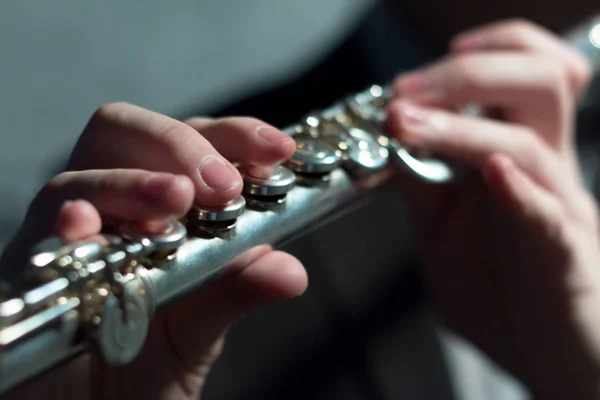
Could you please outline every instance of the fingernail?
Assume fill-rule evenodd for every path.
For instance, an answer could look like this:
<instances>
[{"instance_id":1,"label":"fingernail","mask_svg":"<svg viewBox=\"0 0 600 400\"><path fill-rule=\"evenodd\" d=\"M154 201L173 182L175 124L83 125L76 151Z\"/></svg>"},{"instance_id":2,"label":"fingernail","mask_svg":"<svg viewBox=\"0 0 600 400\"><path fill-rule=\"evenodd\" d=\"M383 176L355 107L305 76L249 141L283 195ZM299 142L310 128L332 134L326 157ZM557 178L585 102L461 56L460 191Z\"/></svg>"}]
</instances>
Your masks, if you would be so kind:
<instances>
[{"instance_id":1,"label":"fingernail","mask_svg":"<svg viewBox=\"0 0 600 400\"><path fill-rule=\"evenodd\" d=\"M289 136L279 130L269 126L259 126L256 130L257 136L261 139L269 144L275 144L284 141L291 138Z\"/></svg>"},{"instance_id":2,"label":"fingernail","mask_svg":"<svg viewBox=\"0 0 600 400\"><path fill-rule=\"evenodd\" d=\"M284 133L279 130L269 126L259 126L256 130L256 134L263 142L269 146L277 146L277 148L281 150L283 157L287 158L295 152L296 148L296 144L292 137Z\"/></svg>"},{"instance_id":3,"label":"fingernail","mask_svg":"<svg viewBox=\"0 0 600 400\"><path fill-rule=\"evenodd\" d=\"M142 194L145 200L152 202L158 201L164 198L166 193L170 187L174 184L175 180L172 175L164 174L157 174L149 178L144 182Z\"/></svg>"},{"instance_id":4,"label":"fingernail","mask_svg":"<svg viewBox=\"0 0 600 400\"><path fill-rule=\"evenodd\" d=\"M201 165L198 169L198 173L199 177L204 184L214 191L223 191L229 189L238 184L240 176L238 171L233 166L229 165L224 160L214 156L207 156Z\"/></svg>"}]
</instances>

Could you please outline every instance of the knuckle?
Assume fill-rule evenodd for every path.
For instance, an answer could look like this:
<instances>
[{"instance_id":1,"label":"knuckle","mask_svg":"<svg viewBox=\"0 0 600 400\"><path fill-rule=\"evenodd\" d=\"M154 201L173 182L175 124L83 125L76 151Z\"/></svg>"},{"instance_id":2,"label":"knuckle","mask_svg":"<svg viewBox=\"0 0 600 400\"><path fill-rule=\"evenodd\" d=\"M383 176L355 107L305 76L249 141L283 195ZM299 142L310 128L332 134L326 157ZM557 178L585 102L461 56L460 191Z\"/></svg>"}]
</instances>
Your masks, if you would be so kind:
<instances>
[{"instance_id":1,"label":"knuckle","mask_svg":"<svg viewBox=\"0 0 600 400\"><path fill-rule=\"evenodd\" d=\"M105 121L113 119L115 115L120 114L126 108L131 105L125 102L111 102L103 105L98 108L92 115L90 119L90 123L102 123Z\"/></svg>"},{"instance_id":2,"label":"knuckle","mask_svg":"<svg viewBox=\"0 0 600 400\"><path fill-rule=\"evenodd\" d=\"M214 119L209 117L199 116L195 116L184 120L183 123L189 125L193 127L197 130L203 129L207 126L209 126L214 123Z\"/></svg>"},{"instance_id":3,"label":"knuckle","mask_svg":"<svg viewBox=\"0 0 600 400\"><path fill-rule=\"evenodd\" d=\"M175 123L168 123L158 128L154 136L155 144L160 151L164 151L170 154L178 154L182 148L198 148L198 140L203 137L192 127L184 123L177 122ZM211 146L207 143L203 143L200 150L202 151L211 150L206 148Z\"/></svg>"},{"instance_id":4,"label":"knuckle","mask_svg":"<svg viewBox=\"0 0 600 400\"><path fill-rule=\"evenodd\" d=\"M196 125L194 124L204 123L206 120L206 118L196 116L194 117L188 118L183 121L185 124Z\"/></svg>"}]
</instances>

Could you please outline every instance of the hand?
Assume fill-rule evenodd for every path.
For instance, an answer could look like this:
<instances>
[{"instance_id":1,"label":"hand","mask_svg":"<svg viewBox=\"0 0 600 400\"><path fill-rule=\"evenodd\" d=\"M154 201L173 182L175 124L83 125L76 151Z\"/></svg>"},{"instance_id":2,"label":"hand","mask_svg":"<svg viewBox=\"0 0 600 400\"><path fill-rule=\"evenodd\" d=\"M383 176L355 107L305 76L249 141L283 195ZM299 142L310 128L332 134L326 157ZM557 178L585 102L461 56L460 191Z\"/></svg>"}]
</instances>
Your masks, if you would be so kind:
<instances>
[{"instance_id":1,"label":"hand","mask_svg":"<svg viewBox=\"0 0 600 400\"><path fill-rule=\"evenodd\" d=\"M407 195L414 209L421 240L425 279L436 307L449 326L463 335L526 383L534 394L542 398L596 398L600 393L600 261L598 229L598 214L594 200L582 185L575 152L573 133L575 104L589 78L589 69L583 59L550 33L528 23L511 21L490 25L461 35L452 42L453 55L448 59L398 78L394 85L398 96L390 106L387 129L404 143L459 161L470 168L461 187L440 187L408 182ZM472 103L483 105L487 116L478 118L459 115L452 111Z\"/></svg>"},{"instance_id":2,"label":"hand","mask_svg":"<svg viewBox=\"0 0 600 400\"><path fill-rule=\"evenodd\" d=\"M79 140L69 162L69 171L56 177L41 190L32 203L22 228L3 259L2 267L5 271L11 265L23 265L11 261L22 257L35 242L53 233L67 243L92 239L101 232L102 219L153 223L184 215L194 203L212 206L223 205L240 194L243 182L237 170L229 161L270 165L288 159L295 150L294 141L283 133L259 121L248 118L227 118L221 119L195 118L183 123L129 104L109 104L95 113ZM257 307L298 296L307 286L306 274L300 262L288 254L275 251L265 244L238 256L228 267L224 276L185 300L156 315L151 324L146 344L141 353L131 364L117 368L107 367L87 355L17 390L14 399L35 397L84 399L95 398L198 399L211 365L220 353L226 331L234 321Z\"/></svg>"}]
</instances>

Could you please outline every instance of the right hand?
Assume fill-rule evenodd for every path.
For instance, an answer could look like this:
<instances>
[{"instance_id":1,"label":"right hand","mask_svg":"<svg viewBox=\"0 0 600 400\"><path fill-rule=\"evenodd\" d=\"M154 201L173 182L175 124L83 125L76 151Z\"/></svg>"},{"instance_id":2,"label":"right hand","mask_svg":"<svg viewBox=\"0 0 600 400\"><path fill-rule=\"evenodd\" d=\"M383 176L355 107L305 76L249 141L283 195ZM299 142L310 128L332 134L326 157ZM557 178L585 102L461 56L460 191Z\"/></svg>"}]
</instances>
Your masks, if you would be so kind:
<instances>
[{"instance_id":1,"label":"right hand","mask_svg":"<svg viewBox=\"0 0 600 400\"><path fill-rule=\"evenodd\" d=\"M597 398L600 386L600 245L598 211L594 200L583 186L574 147L574 115L576 102L589 79L589 70L584 60L556 37L540 28L524 22L503 22L480 28L462 35L453 42L454 54L446 60L400 77L397 81L398 97L390 107L388 129L403 142L458 161L470 169L459 188L424 185L418 182L408 182L407 195L415 211L421 232L422 253L426 282L439 313L449 325L523 380L534 393L542 398ZM502 118L464 116L451 111L472 103L479 104Z\"/></svg>"},{"instance_id":2,"label":"right hand","mask_svg":"<svg viewBox=\"0 0 600 400\"><path fill-rule=\"evenodd\" d=\"M80 138L69 161L69 171L57 176L40 191L32 203L20 231L3 256L0 269L5 276L15 276L14 266L21 266L32 245L51 234L59 237L65 244L98 238L104 220L140 222L154 222L183 216L194 203L206 206L220 206L240 195L243 183L241 176L231 162L236 161L264 165L276 164L290 157L295 150L295 143L288 135L260 121L250 118L194 118L183 123L129 104L117 103L102 107L91 119ZM126 366L116 368L102 364L94 357L84 356L18 388L13 398L32 398L65 399L63 392L71 399L105 398L116 399L198 399L210 368L220 354L226 332L232 323L250 311L272 303L299 296L307 287L306 273L300 262L290 255L263 245L250 250L234 259L218 279L156 315L152 321L145 346L135 360Z\"/></svg>"}]
</instances>

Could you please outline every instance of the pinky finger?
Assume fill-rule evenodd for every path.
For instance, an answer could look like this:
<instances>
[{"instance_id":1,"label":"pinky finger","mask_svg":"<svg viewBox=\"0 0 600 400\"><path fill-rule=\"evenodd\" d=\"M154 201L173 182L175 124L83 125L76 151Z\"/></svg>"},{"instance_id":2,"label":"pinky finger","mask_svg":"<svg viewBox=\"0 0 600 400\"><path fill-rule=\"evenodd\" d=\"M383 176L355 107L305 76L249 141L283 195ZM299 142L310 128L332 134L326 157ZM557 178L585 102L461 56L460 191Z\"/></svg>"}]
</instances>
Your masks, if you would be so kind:
<instances>
[{"instance_id":1,"label":"pinky finger","mask_svg":"<svg viewBox=\"0 0 600 400\"><path fill-rule=\"evenodd\" d=\"M490 157L484 167L484 176L488 185L506 211L524 223L524 226L548 232L559 230L564 218L564 209L557 197L539 185L523 171L507 156L495 154Z\"/></svg>"}]
</instances>

